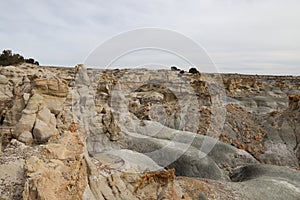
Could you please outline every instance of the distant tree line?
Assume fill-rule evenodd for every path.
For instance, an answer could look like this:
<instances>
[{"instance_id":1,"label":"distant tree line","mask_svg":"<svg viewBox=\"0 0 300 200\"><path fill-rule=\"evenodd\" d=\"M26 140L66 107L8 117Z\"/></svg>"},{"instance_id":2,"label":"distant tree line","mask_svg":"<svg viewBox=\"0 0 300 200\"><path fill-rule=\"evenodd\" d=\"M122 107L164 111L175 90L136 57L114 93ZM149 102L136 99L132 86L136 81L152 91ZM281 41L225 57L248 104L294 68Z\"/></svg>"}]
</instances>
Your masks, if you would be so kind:
<instances>
[{"instance_id":1,"label":"distant tree line","mask_svg":"<svg viewBox=\"0 0 300 200\"><path fill-rule=\"evenodd\" d=\"M26 59L21 55L17 54L13 54L11 50L3 50L3 51L0 56L0 65L5 66L11 65L15 65L25 63L27 63L39 65L39 62L34 60L35 59L31 58Z\"/></svg>"}]
</instances>

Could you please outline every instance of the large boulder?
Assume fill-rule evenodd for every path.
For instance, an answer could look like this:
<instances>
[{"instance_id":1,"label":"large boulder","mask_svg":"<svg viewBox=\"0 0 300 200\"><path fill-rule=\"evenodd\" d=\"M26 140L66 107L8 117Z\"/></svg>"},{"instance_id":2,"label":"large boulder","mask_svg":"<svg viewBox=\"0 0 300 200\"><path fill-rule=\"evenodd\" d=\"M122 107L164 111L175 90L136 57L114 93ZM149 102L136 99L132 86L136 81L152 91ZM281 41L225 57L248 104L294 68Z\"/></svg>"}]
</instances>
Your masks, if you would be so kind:
<instances>
[{"instance_id":1,"label":"large boulder","mask_svg":"<svg viewBox=\"0 0 300 200\"><path fill-rule=\"evenodd\" d=\"M53 136L58 135L58 130L52 127L51 127L43 121L39 119L36 119L35 124L33 131L33 135L35 139L38 143L42 143L46 142L49 138Z\"/></svg>"},{"instance_id":2,"label":"large boulder","mask_svg":"<svg viewBox=\"0 0 300 200\"><path fill-rule=\"evenodd\" d=\"M52 114L48 108L45 107L38 112L36 118L44 122L50 127L51 127L55 128L56 126L56 119L54 114Z\"/></svg>"},{"instance_id":3,"label":"large boulder","mask_svg":"<svg viewBox=\"0 0 300 200\"><path fill-rule=\"evenodd\" d=\"M33 142L33 137L32 133L28 131L26 131L22 132L18 137L18 140L26 144L32 144Z\"/></svg>"},{"instance_id":4,"label":"large boulder","mask_svg":"<svg viewBox=\"0 0 300 200\"><path fill-rule=\"evenodd\" d=\"M20 141L29 144L33 142L42 143L46 142L49 138L53 136L58 134L58 130L56 128L56 120L55 115L51 113L49 109L45 106L44 97L39 94L35 93L28 101L26 108L22 112L22 116L15 128L13 135L16 138Z\"/></svg>"},{"instance_id":5,"label":"large boulder","mask_svg":"<svg viewBox=\"0 0 300 200\"><path fill-rule=\"evenodd\" d=\"M17 125L15 127L13 134L14 137L17 138L24 132L31 132L35 122L36 118L36 114L23 114Z\"/></svg>"}]
</instances>

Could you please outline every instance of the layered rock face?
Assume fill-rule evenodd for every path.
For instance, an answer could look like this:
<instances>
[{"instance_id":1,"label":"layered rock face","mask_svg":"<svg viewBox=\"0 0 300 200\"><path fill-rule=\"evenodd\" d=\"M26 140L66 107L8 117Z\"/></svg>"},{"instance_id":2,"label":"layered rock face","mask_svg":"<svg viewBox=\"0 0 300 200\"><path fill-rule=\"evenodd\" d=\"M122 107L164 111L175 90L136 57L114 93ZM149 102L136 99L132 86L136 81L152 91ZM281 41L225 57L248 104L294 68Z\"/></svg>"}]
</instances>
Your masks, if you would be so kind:
<instances>
[{"instance_id":1,"label":"layered rock face","mask_svg":"<svg viewBox=\"0 0 300 200\"><path fill-rule=\"evenodd\" d=\"M177 71L136 69L112 70L88 69L81 65L71 68L40 67L26 64L27 65L0 67L0 90L1 120L0 199L177 199L298 199L300 195L300 175L299 171L300 159L300 77L253 76L230 74L219 75L215 74L181 73Z\"/></svg>"}]
</instances>

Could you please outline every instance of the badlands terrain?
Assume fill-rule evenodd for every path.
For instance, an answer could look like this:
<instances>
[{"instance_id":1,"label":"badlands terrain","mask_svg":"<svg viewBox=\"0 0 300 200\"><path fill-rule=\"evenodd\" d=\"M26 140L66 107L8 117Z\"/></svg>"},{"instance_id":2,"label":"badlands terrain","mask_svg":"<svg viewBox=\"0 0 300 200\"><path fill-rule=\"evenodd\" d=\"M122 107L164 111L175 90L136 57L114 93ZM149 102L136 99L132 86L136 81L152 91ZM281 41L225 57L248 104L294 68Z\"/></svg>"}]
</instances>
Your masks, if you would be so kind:
<instances>
[{"instance_id":1,"label":"badlands terrain","mask_svg":"<svg viewBox=\"0 0 300 200\"><path fill-rule=\"evenodd\" d=\"M176 199L199 199L203 200L210 199L230 200L235 199L273 199L296 200L300 198L300 77L292 76L270 76L227 74L206 74L185 72L178 70L115 69L108 70L87 68L81 65L70 68L47 67L31 64L23 64L16 66L0 66L0 117L1 139L0 172L0 199L39 199L43 200L64 199L108 200L123 199Z\"/></svg>"}]
</instances>

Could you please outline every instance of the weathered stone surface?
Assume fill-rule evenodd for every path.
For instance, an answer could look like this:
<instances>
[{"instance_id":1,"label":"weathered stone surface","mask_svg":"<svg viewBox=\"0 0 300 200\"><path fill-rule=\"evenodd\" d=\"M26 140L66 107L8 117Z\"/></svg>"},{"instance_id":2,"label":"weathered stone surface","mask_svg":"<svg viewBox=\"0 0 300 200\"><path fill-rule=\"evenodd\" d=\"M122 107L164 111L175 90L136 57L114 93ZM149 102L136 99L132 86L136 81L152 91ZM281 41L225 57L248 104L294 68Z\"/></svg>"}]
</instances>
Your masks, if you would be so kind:
<instances>
[{"instance_id":1,"label":"weathered stone surface","mask_svg":"<svg viewBox=\"0 0 300 200\"><path fill-rule=\"evenodd\" d=\"M30 99L27 104L26 107L23 111L24 114L36 114L44 105L44 98L39 94L35 93Z\"/></svg>"},{"instance_id":2,"label":"weathered stone surface","mask_svg":"<svg viewBox=\"0 0 300 200\"><path fill-rule=\"evenodd\" d=\"M34 152L33 149L14 139L13 138L3 151L0 157L0 195L1 199L9 200L14 199L22 199L22 194L26 177L24 174L24 165L25 161L28 157L32 156Z\"/></svg>"},{"instance_id":3,"label":"weathered stone surface","mask_svg":"<svg viewBox=\"0 0 300 200\"><path fill-rule=\"evenodd\" d=\"M109 135L110 140L114 141L118 139L120 134L121 130L117 124L117 123L113 114L111 113L113 112L109 112L104 115L103 116L102 121L104 126L103 127L103 131Z\"/></svg>"},{"instance_id":4,"label":"weathered stone surface","mask_svg":"<svg viewBox=\"0 0 300 200\"><path fill-rule=\"evenodd\" d=\"M54 115L54 114L51 113L50 110L45 107L39 111L36 116L36 118L44 122L50 127L51 127L55 128L56 126L56 119Z\"/></svg>"},{"instance_id":5,"label":"weathered stone surface","mask_svg":"<svg viewBox=\"0 0 300 200\"><path fill-rule=\"evenodd\" d=\"M134 128L137 132L136 137L131 137L135 135L133 134L128 135L120 140L124 147L146 154L148 156L161 166L168 166L176 169L176 173L179 175L183 175L193 177L197 177L215 179L221 179L225 180L229 178L226 175L226 171L240 165L251 163L257 163L257 161L250 155L244 151L235 148L210 138L186 132L177 131L163 126L156 122L148 122L143 126ZM210 151L206 157L205 156L206 149L202 147L209 146ZM150 136L154 136L154 138L148 137Z\"/></svg>"},{"instance_id":6,"label":"weathered stone surface","mask_svg":"<svg viewBox=\"0 0 300 200\"><path fill-rule=\"evenodd\" d=\"M289 199L293 200L298 198L300 194L300 174L298 171L290 169L285 167L281 167L269 165L251 165L242 167L235 170L231 176L232 180L238 182L239 187L241 192L250 199L274 199L278 198L283 199Z\"/></svg>"},{"instance_id":7,"label":"weathered stone surface","mask_svg":"<svg viewBox=\"0 0 300 200\"><path fill-rule=\"evenodd\" d=\"M23 199L71 199L82 199L83 194L86 186L86 169L83 157L83 144L77 134L69 132L56 141L55 148L51 144L44 146L44 154L47 154L46 158L39 156L33 156L26 161L25 168L26 177L28 177L25 183L23 194ZM64 150L61 153L60 150Z\"/></svg>"},{"instance_id":8,"label":"weathered stone surface","mask_svg":"<svg viewBox=\"0 0 300 200\"><path fill-rule=\"evenodd\" d=\"M62 111L63 111L65 100L66 102L66 98L62 97L59 97L47 95L43 95L44 99L45 105L53 114L57 115Z\"/></svg>"},{"instance_id":9,"label":"weathered stone surface","mask_svg":"<svg viewBox=\"0 0 300 200\"><path fill-rule=\"evenodd\" d=\"M46 142L49 138L53 136L58 135L58 131L54 128L53 127L49 127L45 122L39 119L36 119L34 128L32 133L33 133L34 138L38 143L42 143Z\"/></svg>"},{"instance_id":10,"label":"weathered stone surface","mask_svg":"<svg viewBox=\"0 0 300 200\"><path fill-rule=\"evenodd\" d=\"M0 84L4 84L4 85L8 83L8 80L6 76L2 75L0 75Z\"/></svg>"},{"instance_id":11,"label":"weathered stone surface","mask_svg":"<svg viewBox=\"0 0 300 200\"><path fill-rule=\"evenodd\" d=\"M298 151L299 151L300 135L299 123L300 117L299 111L297 107L297 95L292 95L293 98L286 98L290 101L289 106L284 111L280 112L273 112L259 120L263 121L262 125L265 130L266 134L265 141L265 153L260 155L259 158L261 162L283 166L289 166L295 168L299 168L300 164L299 156Z\"/></svg>"},{"instance_id":12,"label":"weathered stone surface","mask_svg":"<svg viewBox=\"0 0 300 200\"><path fill-rule=\"evenodd\" d=\"M299 77L257 76L232 74L223 76L227 95L227 103L218 101L218 94L213 90L209 91L209 84L215 75L180 73L176 71L135 69L108 70L86 69L83 65L79 65L74 69L20 65L0 68L0 74L7 78L0 81L1 131L4 130L0 170L8 172L0 184L1 198L12 199L20 199L23 194L23 199L192 199L296 199L299 195L299 171L289 168L299 168L300 152L299 97L300 81ZM217 101L219 106L226 105L227 112L224 129L214 129L214 113L218 116L223 113L212 110L212 103ZM12 126L13 137L8 133ZM271 165L256 165L259 163L267 163ZM274 167L273 165L281 165L289 167ZM195 99L186 98L195 95ZM23 165L25 160L25 175Z\"/></svg>"},{"instance_id":13,"label":"weathered stone surface","mask_svg":"<svg viewBox=\"0 0 300 200\"><path fill-rule=\"evenodd\" d=\"M265 146L266 150L264 154L259 155L259 157L258 157L261 162L268 164L272 164L282 166L289 166L298 168L297 167L299 166L297 157L296 156L294 152L285 145L283 141L281 142L266 141Z\"/></svg>"},{"instance_id":14,"label":"weathered stone surface","mask_svg":"<svg viewBox=\"0 0 300 200\"><path fill-rule=\"evenodd\" d=\"M137 172L141 173L147 170L156 171L164 169L160 166L150 158L144 154L133 151L126 149L122 149L118 150L113 150L107 151L104 153L99 153L93 154L93 158L94 158L99 161L104 165L110 164L112 168L112 163L119 161L116 165L120 169L125 170L128 172Z\"/></svg>"},{"instance_id":15,"label":"weathered stone surface","mask_svg":"<svg viewBox=\"0 0 300 200\"><path fill-rule=\"evenodd\" d=\"M1 199L6 200L13 199L17 199L21 197L20 194L22 192L24 181L24 167L23 169L24 161L22 160L16 160L14 161L4 163L6 164L1 164L0 167L0 177L1 181L0 182L0 193Z\"/></svg>"},{"instance_id":16,"label":"weathered stone surface","mask_svg":"<svg viewBox=\"0 0 300 200\"><path fill-rule=\"evenodd\" d=\"M53 96L62 97L66 97L68 93L68 86L67 81L56 78L39 78L34 80L34 86L35 88L39 93Z\"/></svg>"},{"instance_id":17,"label":"weathered stone surface","mask_svg":"<svg viewBox=\"0 0 300 200\"><path fill-rule=\"evenodd\" d=\"M24 73L24 71L19 68L21 67L13 66L4 66L6 67L1 67L1 74L7 77L8 78L12 78L16 77L20 74Z\"/></svg>"},{"instance_id":18,"label":"weathered stone surface","mask_svg":"<svg viewBox=\"0 0 300 200\"><path fill-rule=\"evenodd\" d=\"M48 78L45 78L41 79L35 79L34 83L33 84L35 89L37 93L42 95L44 100L44 105L53 113L57 115L58 114L63 110L63 105L65 101L68 94L68 85L66 81L58 78L54 78L46 79Z\"/></svg>"},{"instance_id":19,"label":"weathered stone surface","mask_svg":"<svg viewBox=\"0 0 300 200\"><path fill-rule=\"evenodd\" d=\"M32 144L33 142L33 138L32 133L28 131L26 131L22 132L18 137L18 140L26 144Z\"/></svg>"},{"instance_id":20,"label":"weathered stone surface","mask_svg":"<svg viewBox=\"0 0 300 200\"><path fill-rule=\"evenodd\" d=\"M96 165L102 164L100 163L96 164L90 160L87 163L90 171L89 178L89 185L86 190L83 198L86 199L151 199L155 199L159 198L164 199L184 199L188 200L189 196L183 192L176 182L174 174L174 170L165 170L150 172L152 171L146 171L145 173L112 171L108 172L110 171L104 168L101 174L96 173ZM104 165L109 168L113 165Z\"/></svg>"},{"instance_id":21,"label":"weathered stone surface","mask_svg":"<svg viewBox=\"0 0 300 200\"><path fill-rule=\"evenodd\" d=\"M12 105L13 106L6 107L8 106L4 106L5 114L3 122L6 126L15 126L18 122L20 119L22 115L22 111L25 107L26 106L23 98L17 96L14 100L11 101Z\"/></svg>"},{"instance_id":22,"label":"weathered stone surface","mask_svg":"<svg viewBox=\"0 0 300 200\"><path fill-rule=\"evenodd\" d=\"M32 127L33 129L36 119L36 114L23 114L20 120L16 126L14 131L13 136L16 138L18 138L20 134L26 131L28 132L32 132Z\"/></svg>"},{"instance_id":23,"label":"weathered stone surface","mask_svg":"<svg viewBox=\"0 0 300 200\"><path fill-rule=\"evenodd\" d=\"M38 143L42 143L47 141L50 137L58 134L58 130L56 128L56 118L45 105L44 98L39 94L35 93L28 101L26 108L22 112L22 116L15 128L13 135L14 137L27 144L31 144L33 140ZM31 138L29 133L33 134Z\"/></svg>"},{"instance_id":24,"label":"weathered stone surface","mask_svg":"<svg viewBox=\"0 0 300 200\"><path fill-rule=\"evenodd\" d=\"M88 86L90 85L90 79L87 73L87 71L86 66L85 68L82 64L78 64L75 68L76 77L75 78L78 84L80 82L80 84ZM79 79L79 82L78 81Z\"/></svg>"}]
</instances>

